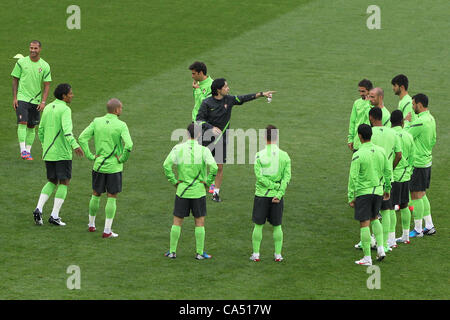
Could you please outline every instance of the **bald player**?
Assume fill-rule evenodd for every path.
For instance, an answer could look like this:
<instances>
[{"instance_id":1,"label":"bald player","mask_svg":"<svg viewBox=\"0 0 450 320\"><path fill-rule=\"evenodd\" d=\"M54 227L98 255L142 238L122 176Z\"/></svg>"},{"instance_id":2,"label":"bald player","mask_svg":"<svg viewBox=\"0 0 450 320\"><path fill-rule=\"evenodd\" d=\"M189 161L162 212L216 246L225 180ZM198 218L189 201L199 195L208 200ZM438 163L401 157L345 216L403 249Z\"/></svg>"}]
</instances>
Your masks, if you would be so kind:
<instances>
[{"instance_id":1,"label":"bald player","mask_svg":"<svg viewBox=\"0 0 450 320\"><path fill-rule=\"evenodd\" d=\"M87 158L94 161L92 176L92 187L93 191L89 205L89 220L88 231L92 232L96 231L95 224L95 218L99 208L100 198L102 193L107 193L107 202L105 208L106 217L104 230L102 238L113 238L118 237L118 234L114 233L111 228L116 211L116 204L117 194L122 191L122 177L123 165L128 159L133 145L129 131L125 122L118 119L122 113L123 107L119 99L113 98L108 101L107 106L107 114L102 117L95 118L85 130L81 134L79 138L79 143ZM88 142L94 136L95 148L95 154L92 155Z\"/></svg>"},{"instance_id":2,"label":"bald player","mask_svg":"<svg viewBox=\"0 0 450 320\"><path fill-rule=\"evenodd\" d=\"M379 107L382 111L382 126L390 127L390 113L384 105L383 98L384 100L384 92L382 88L378 87L374 88L369 91L369 99L372 106L373 107Z\"/></svg>"}]
</instances>

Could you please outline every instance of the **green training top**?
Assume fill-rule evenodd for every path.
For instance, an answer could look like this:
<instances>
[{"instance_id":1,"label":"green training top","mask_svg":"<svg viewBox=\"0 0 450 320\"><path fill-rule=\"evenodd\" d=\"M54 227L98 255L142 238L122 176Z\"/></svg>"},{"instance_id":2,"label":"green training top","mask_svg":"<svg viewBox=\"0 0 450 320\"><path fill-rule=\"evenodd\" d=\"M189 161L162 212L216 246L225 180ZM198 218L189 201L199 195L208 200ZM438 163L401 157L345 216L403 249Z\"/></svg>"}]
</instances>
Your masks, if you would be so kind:
<instances>
[{"instance_id":1,"label":"green training top","mask_svg":"<svg viewBox=\"0 0 450 320\"><path fill-rule=\"evenodd\" d=\"M196 120L197 114L203 100L211 95L211 85L213 81L213 80L209 75L205 80L201 81L198 82L200 88L193 88L194 106L193 110L192 111L192 121L195 122Z\"/></svg>"},{"instance_id":2,"label":"green training top","mask_svg":"<svg viewBox=\"0 0 450 320\"><path fill-rule=\"evenodd\" d=\"M406 129L409 133L413 136L415 145L415 152L414 167L421 168L430 167L432 164L432 149L436 142L436 125L434 117L431 114L429 110L420 113L415 121L411 123Z\"/></svg>"},{"instance_id":3,"label":"green training top","mask_svg":"<svg viewBox=\"0 0 450 320\"><path fill-rule=\"evenodd\" d=\"M80 147L72 133L72 127L73 129L70 107L62 100L57 99L46 106L43 112L38 131L39 138L42 144L43 160L48 161L72 160L72 150Z\"/></svg>"},{"instance_id":4,"label":"green training top","mask_svg":"<svg viewBox=\"0 0 450 320\"><path fill-rule=\"evenodd\" d=\"M275 144L267 144L265 148L255 154L254 172L256 176L255 195L261 197L269 197L271 198L276 197L281 200L285 193L291 178L291 160L288 154L282 150Z\"/></svg>"},{"instance_id":5,"label":"green training top","mask_svg":"<svg viewBox=\"0 0 450 320\"><path fill-rule=\"evenodd\" d=\"M387 157L388 161L391 164L390 169L393 170L393 163L395 156L395 152L402 152L401 143L400 138L392 128L381 126L372 127L372 135L371 142L383 148Z\"/></svg>"},{"instance_id":6,"label":"green training top","mask_svg":"<svg viewBox=\"0 0 450 320\"><path fill-rule=\"evenodd\" d=\"M402 153L402 157L400 161L394 170L393 174L395 182L402 182L409 181L412 173L413 168L414 154L414 140L412 136L405 130L400 126L396 126L392 128L400 138Z\"/></svg>"},{"instance_id":7,"label":"green training top","mask_svg":"<svg viewBox=\"0 0 450 320\"><path fill-rule=\"evenodd\" d=\"M385 107L384 107L380 110L382 110L382 125L386 127L391 127L390 117L390 113L388 109Z\"/></svg>"},{"instance_id":8,"label":"green training top","mask_svg":"<svg viewBox=\"0 0 450 320\"><path fill-rule=\"evenodd\" d=\"M164 172L168 180L172 185L176 185L179 180L180 182L177 187L176 195L181 198L197 199L206 195L205 184L208 186L214 182L218 169L218 167L209 149L200 145L196 140L191 139L173 147L163 164ZM175 164L178 175L177 180L172 168ZM207 174L207 168L209 168L209 174Z\"/></svg>"},{"instance_id":9,"label":"green training top","mask_svg":"<svg viewBox=\"0 0 450 320\"><path fill-rule=\"evenodd\" d=\"M355 101L353 105L349 123L348 142L346 143L353 143L353 147L356 151L358 149L360 144L361 144L359 139L357 130L359 125L364 124L370 124L368 114L371 107L369 100L365 100L361 98Z\"/></svg>"},{"instance_id":10,"label":"green training top","mask_svg":"<svg viewBox=\"0 0 450 320\"><path fill-rule=\"evenodd\" d=\"M411 122L413 122L417 117L413 109L412 100L411 96L408 94L407 94L399 101L398 105L398 109L402 111L404 119L406 117L408 113L411 113ZM407 126L408 122L409 121L405 121L405 127Z\"/></svg>"},{"instance_id":11,"label":"green training top","mask_svg":"<svg viewBox=\"0 0 450 320\"><path fill-rule=\"evenodd\" d=\"M42 82L52 82L50 67L48 63L44 59L40 58L37 62L32 61L29 56L21 58L17 61L11 75L12 76L19 79L17 96L17 100L23 101L35 104L40 104L42 96Z\"/></svg>"},{"instance_id":12,"label":"green training top","mask_svg":"<svg viewBox=\"0 0 450 320\"><path fill-rule=\"evenodd\" d=\"M369 141L361 145L358 151L353 154L353 156L350 168L348 186L348 202L354 201L357 197L368 194L383 195L383 191L389 193L391 189L392 165L389 164L383 148L380 147Z\"/></svg>"},{"instance_id":13,"label":"green training top","mask_svg":"<svg viewBox=\"0 0 450 320\"><path fill-rule=\"evenodd\" d=\"M123 171L123 163L127 161L133 146L133 143L126 123L120 120L117 115L108 112L105 116L95 118L79 137L79 142L86 156L90 160L95 160L93 170L97 172L111 174ZM91 153L88 142L94 135L95 149L95 155Z\"/></svg>"}]
</instances>

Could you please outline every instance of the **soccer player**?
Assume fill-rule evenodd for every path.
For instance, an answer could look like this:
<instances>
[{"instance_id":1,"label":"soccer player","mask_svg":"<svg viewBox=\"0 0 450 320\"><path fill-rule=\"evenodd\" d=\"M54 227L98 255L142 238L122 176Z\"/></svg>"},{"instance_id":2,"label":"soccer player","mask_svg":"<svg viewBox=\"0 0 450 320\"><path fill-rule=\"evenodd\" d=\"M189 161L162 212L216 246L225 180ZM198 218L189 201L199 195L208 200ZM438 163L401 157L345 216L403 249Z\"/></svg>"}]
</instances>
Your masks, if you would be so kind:
<instances>
[{"instance_id":1,"label":"soccer player","mask_svg":"<svg viewBox=\"0 0 450 320\"><path fill-rule=\"evenodd\" d=\"M211 95L211 85L213 81L211 77L207 75L207 69L206 65L202 62L197 61L189 66L189 70L191 70L192 77L193 81L193 87L194 107L192 111L192 121L195 122L197 114L203 100Z\"/></svg>"},{"instance_id":2,"label":"soccer player","mask_svg":"<svg viewBox=\"0 0 450 320\"><path fill-rule=\"evenodd\" d=\"M379 107L382 111L382 125L388 127L390 126L390 113L386 107L385 107L383 102L384 96L384 92L382 88L377 87L369 91L369 99L372 106L371 108L375 107Z\"/></svg>"},{"instance_id":3,"label":"soccer player","mask_svg":"<svg viewBox=\"0 0 450 320\"><path fill-rule=\"evenodd\" d=\"M401 141L394 130L388 127L382 125L382 110L378 107L373 107L369 112L369 118L372 128L372 136L371 140L373 144L377 145L383 148L387 157L391 173L396 168L402 157ZM396 220L394 207L392 202L392 198L382 201L380 213L382 217L383 236L385 251L386 252L393 250L389 248L396 246L395 237L395 232L393 237L389 232L392 229L391 224L392 219L394 224Z\"/></svg>"},{"instance_id":4,"label":"soccer player","mask_svg":"<svg viewBox=\"0 0 450 320\"><path fill-rule=\"evenodd\" d=\"M92 232L96 232L95 222L95 218L99 209L99 205L101 194L107 192L107 202L105 208L105 215L106 215L103 238L113 238L118 237L118 234L113 232L111 228L116 212L116 204L117 196L122 190L122 177L123 165L129 158L133 145L127 124L118 118L122 114L123 106L119 99L114 98L107 101L107 115L95 118L79 137L79 142L88 159L94 161L92 173L92 194L89 206L89 218L88 231ZM91 151L89 147L89 140L94 136L95 148L95 156Z\"/></svg>"},{"instance_id":5,"label":"soccer player","mask_svg":"<svg viewBox=\"0 0 450 320\"><path fill-rule=\"evenodd\" d=\"M348 203L355 210L354 218L360 222L360 234L362 247L364 255L362 259L355 261L356 264L368 266L372 265L372 261L370 249L371 238L369 225L371 226L377 242L377 260L380 261L386 256L383 244L383 228L378 219L378 214L381 207L382 200L388 200L390 196L392 172L383 148L380 147L371 142L372 132L372 128L366 124L361 124L358 128L358 135L361 142L360 148L354 153L350 168L348 186Z\"/></svg>"},{"instance_id":6,"label":"soccer player","mask_svg":"<svg viewBox=\"0 0 450 320\"><path fill-rule=\"evenodd\" d=\"M432 149L436 142L436 123L428 108L428 97L424 94L420 93L412 97L414 111L417 116L416 120L410 123L406 130L413 136L415 145L415 150L414 167L410 185L411 199L411 204L414 208L413 212L415 228L410 233L410 237L421 237L424 235L432 235L437 233L432 221L430 203L425 190L429 188L431 176L432 156ZM422 230L422 217L425 221L425 228Z\"/></svg>"},{"instance_id":7,"label":"soccer player","mask_svg":"<svg viewBox=\"0 0 450 320\"><path fill-rule=\"evenodd\" d=\"M29 51L29 55L18 60L11 74L13 78L12 84L13 98L13 106L16 112L18 125L17 131L21 155L21 158L25 160L33 160L31 153L31 148L35 138L35 126L39 124L40 120L40 113L45 107L52 79L49 64L40 57L41 48L41 44L37 39L30 42ZM42 83L44 83L44 89L42 94Z\"/></svg>"},{"instance_id":8,"label":"soccer player","mask_svg":"<svg viewBox=\"0 0 450 320\"><path fill-rule=\"evenodd\" d=\"M281 225L284 205L284 195L291 178L291 160L288 154L277 146L278 130L275 126L270 125L266 127L266 147L255 155L254 171L256 176L255 193L252 219L254 226L252 237L253 252L249 260L260 261L260 247L262 239L263 227L267 219L273 227L273 237L275 249L274 258L275 262L280 262L284 259L281 254L283 241L283 234Z\"/></svg>"},{"instance_id":9,"label":"soccer player","mask_svg":"<svg viewBox=\"0 0 450 320\"><path fill-rule=\"evenodd\" d=\"M414 142L413 137L404 129L404 119L402 111L397 109L391 113L391 126L392 128L400 139L402 152L402 157L398 164L393 171L394 182L392 184L391 196L394 207L397 207L401 214L401 221L403 234L401 238L396 239L396 242L399 242L409 244L409 231L411 219L411 213L408 206L409 200L409 183L412 172L414 157ZM396 216L391 217L389 235L389 239L395 238L396 220L397 222Z\"/></svg>"},{"instance_id":10,"label":"soccer player","mask_svg":"<svg viewBox=\"0 0 450 320\"><path fill-rule=\"evenodd\" d=\"M392 87L395 95L399 96L398 111L399 109L406 118L409 114L411 117L411 121L415 120L417 116L416 116L412 106L412 99L408 92L408 79L405 75L401 74L394 77L391 81Z\"/></svg>"},{"instance_id":11,"label":"soccer player","mask_svg":"<svg viewBox=\"0 0 450 320\"><path fill-rule=\"evenodd\" d=\"M55 100L44 109L41 122L38 131L38 135L42 145L43 157L46 167L48 181L43 188L40 195L36 209L33 213L35 222L38 226L43 224L42 215L43 207L56 188L56 190L53 209L48 221L52 224L59 226L66 225L59 216L60 209L66 198L72 170L72 149L77 155L82 157L84 154L72 133L72 128L71 109L68 105L72 100L74 96L70 84L59 84L54 91Z\"/></svg>"},{"instance_id":12,"label":"soccer player","mask_svg":"<svg viewBox=\"0 0 450 320\"><path fill-rule=\"evenodd\" d=\"M363 123L369 124L368 113L371 107L369 97L369 92L373 87L372 82L367 79L362 79L358 84L358 89L360 96L353 104L352 110L349 123L348 146L351 151L355 152L359 147L360 143L357 132L358 126Z\"/></svg>"},{"instance_id":13,"label":"soccer player","mask_svg":"<svg viewBox=\"0 0 450 320\"><path fill-rule=\"evenodd\" d=\"M216 177L214 186L211 186L213 195L212 200L217 202L221 202L219 194L223 176L223 165L226 161L227 129L229 128L232 109L234 105L241 105L246 102L262 97L271 97L275 91L270 91L254 93L240 96L236 96L228 95L230 89L225 78L220 78L214 80L211 86L212 96L205 99L202 103L196 118L196 122L202 125L202 129L207 131L203 134L202 141L203 146L208 146L212 151L218 166L218 172Z\"/></svg>"},{"instance_id":14,"label":"soccer player","mask_svg":"<svg viewBox=\"0 0 450 320\"><path fill-rule=\"evenodd\" d=\"M181 227L185 217L188 217L192 211L195 222L195 228L196 250L195 259L199 260L208 259L212 257L204 251L205 231L205 217L207 213L206 206L206 190L214 180L217 172L217 165L209 149L200 145L198 141L201 135L201 127L192 122L187 128L189 138L186 142L176 145L171 151L163 163L164 173L170 183L176 188L176 192L173 216L173 223L170 234L170 247L165 256L171 258L176 258L176 253L178 242L181 232ZM175 164L178 175L177 179L172 168ZM209 167L209 173L206 171Z\"/></svg>"}]
</instances>

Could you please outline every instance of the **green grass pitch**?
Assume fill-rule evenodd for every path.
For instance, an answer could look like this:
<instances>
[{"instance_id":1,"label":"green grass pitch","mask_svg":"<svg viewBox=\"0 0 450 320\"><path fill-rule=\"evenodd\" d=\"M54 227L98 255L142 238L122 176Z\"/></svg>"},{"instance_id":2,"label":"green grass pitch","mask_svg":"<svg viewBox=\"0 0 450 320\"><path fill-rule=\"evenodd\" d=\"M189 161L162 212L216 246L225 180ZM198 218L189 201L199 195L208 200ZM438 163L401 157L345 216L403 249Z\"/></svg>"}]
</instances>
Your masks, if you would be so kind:
<instances>
[{"instance_id":1,"label":"green grass pitch","mask_svg":"<svg viewBox=\"0 0 450 320\"><path fill-rule=\"evenodd\" d=\"M3 0L1 9L0 90L2 113L0 120L0 181L0 299L352 299L445 299L449 297L449 224L448 205L450 144L449 79L448 0L435 0L432 5L417 0L401 1L250 0L199 1L193 5L186 1L75 1L81 10L81 30L69 30L66 26L68 1L21 1ZM430 109L437 121L437 143L434 149L432 180L428 194L437 234L397 248L380 264L381 290L369 290L366 284L370 274L352 262L363 255L352 247L359 239L359 225L346 201L348 172L351 155L346 144L349 117L353 101L358 98L357 82L366 77L385 90L385 104L391 112L399 102L391 89L390 79L400 72L409 76L411 94L422 92L430 96ZM214 259L196 262L193 218L185 219L176 260L169 260L162 255L168 249L174 194L163 173L162 162L175 142L169 140L173 130L187 127L193 104L189 65L196 60L204 61L212 78L224 77L228 80L232 94L244 94L268 89L277 91L270 105L263 98L233 109L231 128L260 129L270 123L280 127L280 147L291 155L293 176L285 197L283 263L273 263L272 226L266 225L264 229L260 263L250 263L252 226L251 217L255 178L251 164L225 165L221 194L224 201L218 204L208 200L205 249ZM106 101L114 96L125 104L122 119L128 124L135 147L124 169L123 192L119 195L113 228L120 236L116 239L102 239L105 198L101 201L96 233L87 233L88 207L91 191L91 161L74 157L73 176L61 215L67 226L59 228L46 223L54 201L52 196L44 209L44 227L35 227L32 216L40 191L46 180L41 147L36 138L32 151L35 161L26 162L19 159L15 113L12 108L11 73L17 52L28 56L28 42L36 38L43 43L42 57L51 65L53 78L51 96L56 84L66 82L72 85L75 97L71 104L75 136L79 135L94 117L104 115ZM381 30L368 30L366 8L372 4L380 6ZM69 290L66 285L69 265L78 265L81 272L81 290Z\"/></svg>"}]
</instances>

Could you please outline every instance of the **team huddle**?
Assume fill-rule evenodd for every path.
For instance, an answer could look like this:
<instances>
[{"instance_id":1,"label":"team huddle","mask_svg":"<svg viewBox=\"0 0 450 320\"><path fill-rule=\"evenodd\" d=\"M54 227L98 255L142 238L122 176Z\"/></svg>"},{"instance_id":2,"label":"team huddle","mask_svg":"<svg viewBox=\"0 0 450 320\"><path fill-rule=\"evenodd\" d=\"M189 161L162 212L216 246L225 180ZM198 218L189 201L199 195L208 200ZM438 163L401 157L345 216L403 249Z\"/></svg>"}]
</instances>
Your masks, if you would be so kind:
<instances>
[{"instance_id":1,"label":"team huddle","mask_svg":"<svg viewBox=\"0 0 450 320\"><path fill-rule=\"evenodd\" d=\"M60 211L68 192L68 188L72 175L72 160L73 152L80 157L84 156L93 162L92 177L92 194L89 204L89 221L87 231L96 232L95 219L98 212L101 194L107 193L103 238L115 238L119 235L111 230L116 211L117 196L122 190L122 180L123 164L129 159L133 144L127 124L119 119L123 109L122 102L114 97L107 102L105 116L95 118L82 132L77 140L72 131L73 127L70 104L74 96L71 86L67 83L59 84L54 91L55 100L46 104L52 79L49 64L40 57L41 43L35 40L30 43L30 55L18 59L11 74L13 78L13 106L16 112L18 125L17 130L21 159L32 162L31 150L35 137L35 126L39 125L38 137L42 145L42 157L45 163L48 180L42 189L33 216L36 225L43 225L43 212L44 206L55 190L54 205L48 221L51 225L66 226L60 216ZM270 103L274 91L261 92L238 96L229 95L228 82L223 78L214 80L207 76L206 64L195 61L188 69L192 71L194 104L191 120L187 128L187 140L173 147L163 164L164 174L176 190L169 249L165 256L169 258L175 258L183 220L192 213L195 222L196 260L212 258L204 249L205 236L206 192L212 193L213 202L223 202L219 195L223 174L223 165L226 161L227 131L230 127L231 112L233 107L261 97L266 97ZM273 225L274 261L282 261L283 232L281 228L285 193L291 177L291 161L287 153L278 147L278 128L269 124L266 128L266 146L256 154L254 168L256 179L254 203L252 217L254 228L252 235L253 252L249 260L260 261L260 247L263 227L266 221ZM89 142L94 137L95 152L90 151Z\"/></svg>"},{"instance_id":2,"label":"team huddle","mask_svg":"<svg viewBox=\"0 0 450 320\"><path fill-rule=\"evenodd\" d=\"M436 234L436 229L432 222L430 204L425 191L430 187L432 159L432 149L436 142L436 123L428 108L428 97L420 92L412 97L408 93L408 78L401 74L394 77L391 82L394 93L399 96L398 109L390 113L383 104L384 92L381 88L375 88L367 78L359 82L358 87L361 98L354 102L349 124L348 147L353 152L348 183L348 202L355 212L355 219L360 221L360 242L354 246L363 250L364 257L354 263L367 266L372 265L371 248L376 248L377 252L376 258L380 262L386 257L386 253L397 247L398 243L409 244L411 238ZM402 236L397 239L395 233L397 220L396 211L401 213ZM414 228L410 232L411 210L414 218Z\"/></svg>"}]
</instances>

